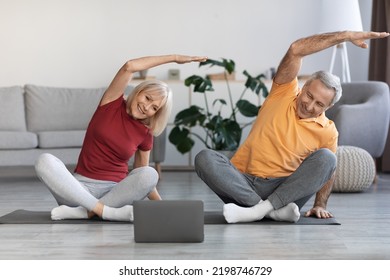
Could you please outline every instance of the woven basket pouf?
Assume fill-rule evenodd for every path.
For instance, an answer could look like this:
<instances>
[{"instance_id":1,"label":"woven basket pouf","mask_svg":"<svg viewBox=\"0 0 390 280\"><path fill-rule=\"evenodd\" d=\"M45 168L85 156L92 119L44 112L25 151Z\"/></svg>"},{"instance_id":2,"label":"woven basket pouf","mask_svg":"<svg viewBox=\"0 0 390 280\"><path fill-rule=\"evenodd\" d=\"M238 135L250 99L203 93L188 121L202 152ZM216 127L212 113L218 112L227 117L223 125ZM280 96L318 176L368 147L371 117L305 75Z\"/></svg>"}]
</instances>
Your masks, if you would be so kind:
<instances>
[{"instance_id":1,"label":"woven basket pouf","mask_svg":"<svg viewBox=\"0 0 390 280\"><path fill-rule=\"evenodd\" d=\"M369 188L373 182L376 174L376 170L374 160L368 152L361 148L352 146L339 146L336 153L337 161L337 165L334 185L332 191L335 192L360 192Z\"/></svg>"}]
</instances>

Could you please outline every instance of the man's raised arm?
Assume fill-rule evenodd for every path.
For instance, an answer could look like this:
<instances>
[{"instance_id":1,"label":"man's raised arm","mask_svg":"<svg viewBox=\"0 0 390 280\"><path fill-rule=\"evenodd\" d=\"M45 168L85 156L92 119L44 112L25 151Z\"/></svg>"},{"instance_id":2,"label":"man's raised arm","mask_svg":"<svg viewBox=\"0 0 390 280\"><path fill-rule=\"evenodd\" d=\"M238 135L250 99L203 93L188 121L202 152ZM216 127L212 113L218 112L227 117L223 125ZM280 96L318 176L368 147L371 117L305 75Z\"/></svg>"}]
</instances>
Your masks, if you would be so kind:
<instances>
[{"instance_id":1,"label":"man's raised arm","mask_svg":"<svg viewBox=\"0 0 390 280\"><path fill-rule=\"evenodd\" d=\"M346 31L342 31L338 32L326 33L313 35L308 37L299 39L292 43L282 60L279 66L276 74L274 80L278 84L282 84L290 82L298 75L302 62L303 57L320 51L339 44L348 41L359 47L364 48L368 47L366 40L384 38L390 35L388 32L368 32Z\"/></svg>"}]
</instances>

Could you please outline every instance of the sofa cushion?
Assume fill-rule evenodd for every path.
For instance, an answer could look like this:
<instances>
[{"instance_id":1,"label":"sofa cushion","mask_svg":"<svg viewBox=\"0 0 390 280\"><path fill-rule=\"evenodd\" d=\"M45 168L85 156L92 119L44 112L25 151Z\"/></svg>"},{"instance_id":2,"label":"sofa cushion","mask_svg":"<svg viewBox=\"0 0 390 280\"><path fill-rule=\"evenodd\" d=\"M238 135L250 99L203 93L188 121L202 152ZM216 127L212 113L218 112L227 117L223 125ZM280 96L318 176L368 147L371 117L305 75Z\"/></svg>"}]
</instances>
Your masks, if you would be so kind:
<instances>
[{"instance_id":1,"label":"sofa cushion","mask_svg":"<svg viewBox=\"0 0 390 280\"><path fill-rule=\"evenodd\" d=\"M86 130L73 130L71 131L46 131L38 133L39 145L40 148L64 148L77 147L81 147L85 136Z\"/></svg>"},{"instance_id":2,"label":"sofa cushion","mask_svg":"<svg viewBox=\"0 0 390 280\"><path fill-rule=\"evenodd\" d=\"M38 144L38 139L36 134L31 132L21 131L22 132L10 131L0 131L0 149L27 149L36 148Z\"/></svg>"},{"instance_id":3,"label":"sofa cushion","mask_svg":"<svg viewBox=\"0 0 390 280\"><path fill-rule=\"evenodd\" d=\"M0 88L0 130L15 131L25 131L26 129L24 100L23 96L24 92L22 87L15 86L13 87L4 87Z\"/></svg>"},{"instance_id":4,"label":"sofa cushion","mask_svg":"<svg viewBox=\"0 0 390 280\"><path fill-rule=\"evenodd\" d=\"M97 88L93 89L81 88L67 88L47 87L32 85L25 85L26 114L27 118L27 128L31 131L49 131L72 130L85 130L106 88Z\"/></svg>"}]
</instances>

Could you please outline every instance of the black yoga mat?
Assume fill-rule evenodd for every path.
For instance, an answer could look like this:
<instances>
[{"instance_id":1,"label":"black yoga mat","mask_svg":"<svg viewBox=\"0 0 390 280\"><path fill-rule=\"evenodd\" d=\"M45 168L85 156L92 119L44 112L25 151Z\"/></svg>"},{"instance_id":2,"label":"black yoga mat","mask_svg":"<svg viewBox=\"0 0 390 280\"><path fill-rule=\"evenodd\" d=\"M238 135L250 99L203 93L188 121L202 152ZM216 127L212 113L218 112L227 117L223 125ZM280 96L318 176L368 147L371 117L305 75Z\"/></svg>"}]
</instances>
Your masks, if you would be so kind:
<instances>
[{"instance_id":1,"label":"black yoga mat","mask_svg":"<svg viewBox=\"0 0 390 280\"><path fill-rule=\"evenodd\" d=\"M324 219L320 219L313 217L305 217L303 212L301 216L297 223L275 221L271 219L265 218L259 221L247 223L236 223L239 224L251 225L255 224L262 225L260 224L279 225L334 225L342 225L334 218ZM205 224L228 224L223 216L222 212L215 211L217 212L205 212Z\"/></svg>"},{"instance_id":2,"label":"black yoga mat","mask_svg":"<svg viewBox=\"0 0 390 280\"><path fill-rule=\"evenodd\" d=\"M125 222L107 221L96 218L90 219L84 220L86 219L67 220L53 221L50 217L50 211L32 211L20 209L0 217L0 224L96 224L100 223L113 224L130 224L129 222ZM319 219L312 217L304 217L302 212L301 217L297 223L282 222L278 222L270 219L264 219L260 221L249 223L239 223L237 224L255 225L269 224L276 225L341 225L335 218L325 219ZM227 223L222 213L217 211L211 212L205 211L205 224L227 224Z\"/></svg>"}]
</instances>

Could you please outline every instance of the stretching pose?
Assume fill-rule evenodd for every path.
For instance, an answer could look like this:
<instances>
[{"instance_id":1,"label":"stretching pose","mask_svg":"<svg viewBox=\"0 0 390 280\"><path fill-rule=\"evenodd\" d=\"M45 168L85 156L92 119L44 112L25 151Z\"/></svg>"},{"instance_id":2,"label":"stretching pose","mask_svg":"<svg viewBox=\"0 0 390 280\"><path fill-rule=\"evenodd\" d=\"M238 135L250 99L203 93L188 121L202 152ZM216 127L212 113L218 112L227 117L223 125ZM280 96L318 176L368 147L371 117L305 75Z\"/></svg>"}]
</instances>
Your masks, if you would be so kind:
<instances>
[{"instance_id":1,"label":"stretching pose","mask_svg":"<svg viewBox=\"0 0 390 280\"><path fill-rule=\"evenodd\" d=\"M329 218L333 215L325 209L331 192L334 178L338 132L333 122L325 116L325 111L338 101L341 96L341 87L339 78L327 72L322 71L314 73L306 82L302 89L298 88L297 76L300 69L303 57L347 41L361 48L368 48L364 40L384 38L390 35L386 32L359 32L346 31L320 34L300 39L291 44L279 66L269 95L260 110L249 135L231 160L213 150L203 150L195 157L195 167L199 176L225 203L223 213L228 223L256 221L268 217L278 221L296 222L300 217L300 209L315 193L316 195L313 208L306 212L306 216L314 215L319 218Z\"/></svg>"},{"instance_id":2,"label":"stretching pose","mask_svg":"<svg viewBox=\"0 0 390 280\"><path fill-rule=\"evenodd\" d=\"M172 92L166 84L156 80L146 81L139 84L125 100L124 92L134 72L145 70L162 64L175 62L180 64L205 61L206 57L174 55L144 57L127 61L120 69L105 92L89 124L74 175L71 174L60 160L52 155L47 153L40 155L36 162L35 167L38 177L44 182L55 198L59 206L50 211L52 220L71 219L88 219L96 215L105 220L126 221L133 221L133 201L143 199L147 197L152 200L160 200L161 198L156 188L158 180L158 174L156 170L149 166L149 157L153 142L153 137L158 135L165 129L172 107ZM128 169L128 161L134 154L134 168L129 174Z\"/></svg>"}]
</instances>

